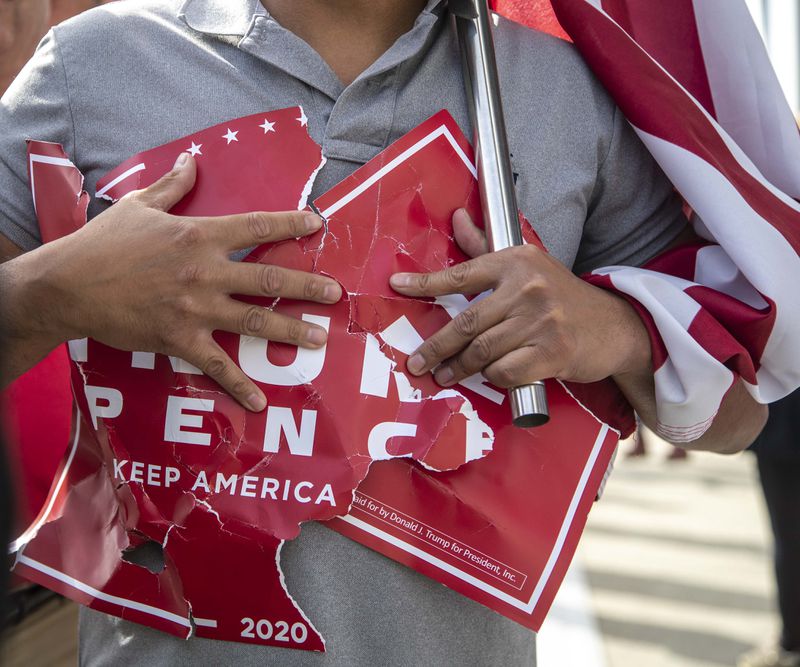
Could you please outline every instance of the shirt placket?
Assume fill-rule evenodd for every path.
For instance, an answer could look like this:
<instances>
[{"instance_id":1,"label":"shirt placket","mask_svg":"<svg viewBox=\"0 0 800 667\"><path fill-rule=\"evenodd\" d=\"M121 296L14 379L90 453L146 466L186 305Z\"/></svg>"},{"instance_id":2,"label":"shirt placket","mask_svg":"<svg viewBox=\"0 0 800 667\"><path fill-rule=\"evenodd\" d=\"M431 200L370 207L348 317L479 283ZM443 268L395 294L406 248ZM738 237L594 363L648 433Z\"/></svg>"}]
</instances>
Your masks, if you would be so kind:
<instances>
[{"instance_id":1,"label":"shirt placket","mask_svg":"<svg viewBox=\"0 0 800 667\"><path fill-rule=\"evenodd\" d=\"M309 107L309 128L312 137L321 144L326 158L360 164L368 161L387 145L392 130L396 101L403 77L411 68L406 66L420 59L423 52L429 45L436 24L440 17L437 13L426 11L420 14L411 30L399 38L396 43L353 82L345 87L315 50L266 14L255 17L248 32L239 43L240 49L282 71L287 75L304 84L306 91L305 99L297 102Z\"/></svg>"}]
</instances>

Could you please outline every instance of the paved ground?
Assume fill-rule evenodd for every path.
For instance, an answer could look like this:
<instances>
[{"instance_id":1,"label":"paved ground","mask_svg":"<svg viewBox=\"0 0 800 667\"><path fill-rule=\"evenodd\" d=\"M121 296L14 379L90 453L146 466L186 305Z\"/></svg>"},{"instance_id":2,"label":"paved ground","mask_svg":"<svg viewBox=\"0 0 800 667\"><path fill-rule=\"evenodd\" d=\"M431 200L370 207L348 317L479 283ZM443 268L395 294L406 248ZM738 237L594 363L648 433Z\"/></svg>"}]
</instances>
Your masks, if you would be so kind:
<instances>
[{"instance_id":1,"label":"paved ground","mask_svg":"<svg viewBox=\"0 0 800 667\"><path fill-rule=\"evenodd\" d=\"M51 601L26 618L24 622L3 636L0 646L0 666L5 667L75 667L77 663L77 618L78 608L74 603L62 599Z\"/></svg>"},{"instance_id":2,"label":"paved ground","mask_svg":"<svg viewBox=\"0 0 800 667\"><path fill-rule=\"evenodd\" d=\"M709 667L734 666L737 655L754 645L765 643L776 636L777 622L772 603L773 587L770 568L769 536L753 457L747 454L731 457L694 453L687 461L665 462L668 446L650 437L648 456L639 460L620 457L603 499L593 510L573 568L541 633L539 657L540 667Z\"/></svg>"}]
</instances>

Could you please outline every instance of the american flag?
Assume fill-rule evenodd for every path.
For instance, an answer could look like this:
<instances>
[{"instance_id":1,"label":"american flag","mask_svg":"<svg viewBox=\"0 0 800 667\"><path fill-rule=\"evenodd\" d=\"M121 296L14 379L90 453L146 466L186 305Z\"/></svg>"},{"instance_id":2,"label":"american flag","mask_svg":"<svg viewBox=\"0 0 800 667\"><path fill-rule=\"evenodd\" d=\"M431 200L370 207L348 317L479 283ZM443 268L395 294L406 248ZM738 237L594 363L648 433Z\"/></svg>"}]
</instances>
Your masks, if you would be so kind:
<instances>
[{"instance_id":1,"label":"american flag","mask_svg":"<svg viewBox=\"0 0 800 667\"><path fill-rule=\"evenodd\" d=\"M641 305L651 334L660 435L676 442L695 440L709 427L727 391L740 378L756 401L768 404L800 386L800 205L800 133L744 0L551 0L495 0L494 9L510 18L572 40L693 212L690 220L701 241L663 254L643 268L603 267L586 277L592 283L631 297Z\"/></svg>"}]
</instances>

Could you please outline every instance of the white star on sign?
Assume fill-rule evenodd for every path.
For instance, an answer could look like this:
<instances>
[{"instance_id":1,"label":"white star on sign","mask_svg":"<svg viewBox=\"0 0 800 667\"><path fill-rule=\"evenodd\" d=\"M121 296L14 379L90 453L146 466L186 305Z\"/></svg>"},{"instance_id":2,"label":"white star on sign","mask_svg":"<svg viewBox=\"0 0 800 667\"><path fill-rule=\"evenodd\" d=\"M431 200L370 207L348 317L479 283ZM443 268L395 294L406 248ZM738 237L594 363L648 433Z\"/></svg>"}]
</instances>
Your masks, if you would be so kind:
<instances>
[{"instance_id":1,"label":"white star on sign","mask_svg":"<svg viewBox=\"0 0 800 667\"><path fill-rule=\"evenodd\" d=\"M201 147L202 149L202 144L195 144L192 140L192 144L190 148L186 149L186 151L190 153L193 156L202 155Z\"/></svg>"},{"instance_id":2,"label":"white star on sign","mask_svg":"<svg viewBox=\"0 0 800 667\"><path fill-rule=\"evenodd\" d=\"M227 133L223 136L227 141L228 146L230 143L234 141L238 141L237 134L238 136L238 131L233 131L228 128Z\"/></svg>"},{"instance_id":3,"label":"white star on sign","mask_svg":"<svg viewBox=\"0 0 800 667\"><path fill-rule=\"evenodd\" d=\"M306 126L308 121L308 119L305 114L305 113L301 106L301 116L296 119L300 122L301 126Z\"/></svg>"},{"instance_id":4,"label":"white star on sign","mask_svg":"<svg viewBox=\"0 0 800 667\"><path fill-rule=\"evenodd\" d=\"M265 119L263 124L258 126L264 129L264 133L266 134L270 132L275 132L274 126L275 124L274 122L270 122L266 119Z\"/></svg>"}]
</instances>

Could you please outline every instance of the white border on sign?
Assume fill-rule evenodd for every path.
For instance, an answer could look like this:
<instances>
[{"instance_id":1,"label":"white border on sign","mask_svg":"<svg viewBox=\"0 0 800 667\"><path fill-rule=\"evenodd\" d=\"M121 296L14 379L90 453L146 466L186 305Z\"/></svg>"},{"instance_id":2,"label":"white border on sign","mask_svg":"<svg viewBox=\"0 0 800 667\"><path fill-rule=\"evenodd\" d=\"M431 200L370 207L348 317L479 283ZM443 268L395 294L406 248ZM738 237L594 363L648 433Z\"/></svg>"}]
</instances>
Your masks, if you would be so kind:
<instances>
[{"instance_id":1,"label":"white border on sign","mask_svg":"<svg viewBox=\"0 0 800 667\"><path fill-rule=\"evenodd\" d=\"M473 177L477 179L477 169L457 142L447 126L442 124L423 138L390 161L365 181L347 194L324 210L320 211L322 218L328 218L362 194L390 172L438 138L443 137L447 140L457 155L467 167Z\"/></svg>"},{"instance_id":2,"label":"white border on sign","mask_svg":"<svg viewBox=\"0 0 800 667\"><path fill-rule=\"evenodd\" d=\"M578 483L563 521L557 538L544 569L530 598L527 602L517 599L505 592L465 572L413 545L407 543L384 531L350 515L340 517L340 519L434 566L488 594L503 602L530 614L538 603L542 593L548 582L555 566L559 559L579 504L585 490L590 475L610 429L608 425L602 424Z\"/></svg>"},{"instance_id":3,"label":"white border on sign","mask_svg":"<svg viewBox=\"0 0 800 667\"><path fill-rule=\"evenodd\" d=\"M36 196L34 172L33 165L36 163L47 164L66 167L74 167L74 165L69 159L61 158L38 154L30 154L29 159L29 172L31 187L31 191L35 213L38 213L36 203Z\"/></svg>"},{"instance_id":4,"label":"white border on sign","mask_svg":"<svg viewBox=\"0 0 800 667\"><path fill-rule=\"evenodd\" d=\"M121 182L138 172L146 169L146 165L144 163L140 163L130 168L107 184L100 190L96 192L95 196L101 198L106 196L106 193Z\"/></svg>"},{"instance_id":5,"label":"white border on sign","mask_svg":"<svg viewBox=\"0 0 800 667\"><path fill-rule=\"evenodd\" d=\"M125 608L159 617L187 628L193 627L189 618L152 606L105 593L79 580L69 576L60 571L20 554L16 561L25 565L65 584L77 590L90 595L94 598ZM217 628L217 621L212 619L195 618L193 620L196 626Z\"/></svg>"},{"instance_id":6,"label":"white border on sign","mask_svg":"<svg viewBox=\"0 0 800 667\"><path fill-rule=\"evenodd\" d=\"M527 581L528 577L525 573L519 571L505 563L473 547L469 547L471 551L482 556L488 560L493 561L501 565L510 571L518 574L522 576L522 583L518 586L514 586L500 576L488 571L485 574L499 580L516 589L521 590ZM382 501L367 495L367 494L357 491L361 496L385 507L409 517L421 525L427 528L435 531L448 538L451 542L460 543L462 541L445 532L426 523ZM351 507L351 511L355 509L369 516L377 519L384 523L392 525L387 519L369 513L361 507L355 508ZM415 536L415 533L398 524L393 526L398 531ZM445 553L453 553L434 543L428 542L429 546ZM460 558L458 559L471 567L480 570L479 566L473 564L466 560ZM454 553L453 557L458 557Z\"/></svg>"},{"instance_id":7,"label":"white border on sign","mask_svg":"<svg viewBox=\"0 0 800 667\"><path fill-rule=\"evenodd\" d=\"M161 618L191 629L192 625L188 617L184 617L160 608L105 593L63 572L24 555L24 547L35 537L42 525L47 522L54 507L73 460L79 441L81 422L80 414L76 405L75 422L75 435L67 460L56 484L51 493L45 510L35 522L18 538L9 546L9 553L18 552L15 561L67 585L76 590L108 603ZM217 628L217 620L193 617L194 624L199 627Z\"/></svg>"}]
</instances>

